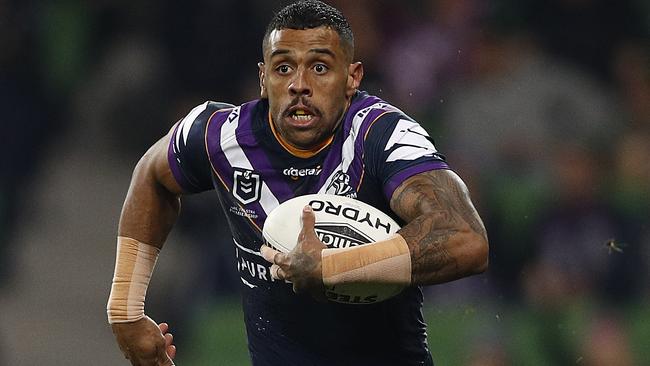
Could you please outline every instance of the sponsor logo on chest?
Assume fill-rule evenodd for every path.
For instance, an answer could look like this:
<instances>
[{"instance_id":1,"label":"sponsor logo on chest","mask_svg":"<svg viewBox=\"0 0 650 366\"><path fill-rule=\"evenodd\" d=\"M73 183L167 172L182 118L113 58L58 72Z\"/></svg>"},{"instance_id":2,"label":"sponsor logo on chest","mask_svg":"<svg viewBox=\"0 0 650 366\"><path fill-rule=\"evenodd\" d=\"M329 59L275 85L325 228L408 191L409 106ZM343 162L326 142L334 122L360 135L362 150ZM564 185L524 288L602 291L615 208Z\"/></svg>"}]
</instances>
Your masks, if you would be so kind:
<instances>
[{"instance_id":1,"label":"sponsor logo on chest","mask_svg":"<svg viewBox=\"0 0 650 366\"><path fill-rule=\"evenodd\" d=\"M319 176L322 171L321 165L313 168L305 168L299 169L292 167L283 170L282 173L283 175L288 176L295 180L296 180L302 177L311 176Z\"/></svg>"}]
</instances>

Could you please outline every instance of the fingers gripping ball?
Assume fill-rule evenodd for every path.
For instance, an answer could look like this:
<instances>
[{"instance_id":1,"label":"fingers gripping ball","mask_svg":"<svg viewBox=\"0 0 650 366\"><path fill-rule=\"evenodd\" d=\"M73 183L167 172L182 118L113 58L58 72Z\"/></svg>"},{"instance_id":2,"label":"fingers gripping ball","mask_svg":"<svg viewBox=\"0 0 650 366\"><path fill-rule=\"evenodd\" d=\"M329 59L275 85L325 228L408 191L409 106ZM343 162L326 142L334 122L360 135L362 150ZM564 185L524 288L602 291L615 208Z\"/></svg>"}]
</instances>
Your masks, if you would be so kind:
<instances>
[{"instance_id":1,"label":"fingers gripping ball","mask_svg":"<svg viewBox=\"0 0 650 366\"><path fill-rule=\"evenodd\" d=\"M294 198L281 204L268 215L263 228L263 235L267 244L281 252L288 253L297 245L302 226L301 218L302 208L306 205L310 205L315 215L314 231L320 240L330 249L343 249L330 252L339 254L347 249L383 241L393 237L400 227L392 218L379 210L365 203L348 197L332 195L313 194ZM405 284L368 282L364 282L363 278L349 282L329 281L327 276L324 280L328 300L335 302L349 304L370 304L382 301L395 296L403 290ZM324 263L337 267L338 256L329 257L327 248L324 252ZM410 264L408 270L410 274Z\"/></svg>"}]
</instances>

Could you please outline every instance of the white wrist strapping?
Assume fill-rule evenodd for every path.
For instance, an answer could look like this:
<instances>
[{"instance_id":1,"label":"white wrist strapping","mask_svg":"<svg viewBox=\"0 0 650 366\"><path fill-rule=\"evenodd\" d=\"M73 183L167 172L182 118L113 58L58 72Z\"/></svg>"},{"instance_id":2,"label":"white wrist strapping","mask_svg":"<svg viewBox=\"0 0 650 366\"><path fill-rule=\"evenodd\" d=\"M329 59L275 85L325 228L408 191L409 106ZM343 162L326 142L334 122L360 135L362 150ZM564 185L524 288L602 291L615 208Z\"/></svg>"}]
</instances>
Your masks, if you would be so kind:
<instances>
[{"instance_id":1,"label":"white wrist strapping","mask_svg":"<svg viewBox=\"0 0 650 366\"><path fill-rule=\"evenodd\" d=\"M348 248L330 249L324 249L321 254L323 283L327 286L350 283L378 283L410 285L411 281L411 259L409 247L401 235L396 234L388 239L373 243Z\"/></svg>"},{"instance_id":2,"label":"white wrist strapping","mask_svg":"<svg viewBox=\"0 0 650 366\"><path fill-rule=\"evenodd\" d=\"M109 324L133 322L144 317L144 304L146 293L160 250L159 248L138 241L134 239L119 236L117 240L117 251L114 275L110 295L108 301L107 310Z\"/></svg>"}]
</instances>

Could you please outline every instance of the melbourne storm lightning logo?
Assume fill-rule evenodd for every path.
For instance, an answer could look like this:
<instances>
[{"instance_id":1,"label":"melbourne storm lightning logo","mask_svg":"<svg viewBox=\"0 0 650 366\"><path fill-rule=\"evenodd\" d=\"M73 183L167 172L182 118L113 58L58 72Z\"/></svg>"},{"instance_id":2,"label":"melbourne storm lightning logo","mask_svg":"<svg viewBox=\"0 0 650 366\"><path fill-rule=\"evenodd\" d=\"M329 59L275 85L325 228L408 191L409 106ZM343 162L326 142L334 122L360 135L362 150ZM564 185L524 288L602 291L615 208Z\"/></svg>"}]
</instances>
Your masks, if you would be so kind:
<instances>
[{"instance_id":1,"label":"melbourne storm lightning logo","mask_svg":"<svg viewBox=\"0 0 650 366\"><path fill-rule=\"evenodd\" d=\"M326 190L327 193L341 196L345 196L353 198L356 198L357 193L354 189L350 184L350 177L348 174L341 171L338 171L333 177L331 182L328 186Z\"/></svg>"}]
</instances>

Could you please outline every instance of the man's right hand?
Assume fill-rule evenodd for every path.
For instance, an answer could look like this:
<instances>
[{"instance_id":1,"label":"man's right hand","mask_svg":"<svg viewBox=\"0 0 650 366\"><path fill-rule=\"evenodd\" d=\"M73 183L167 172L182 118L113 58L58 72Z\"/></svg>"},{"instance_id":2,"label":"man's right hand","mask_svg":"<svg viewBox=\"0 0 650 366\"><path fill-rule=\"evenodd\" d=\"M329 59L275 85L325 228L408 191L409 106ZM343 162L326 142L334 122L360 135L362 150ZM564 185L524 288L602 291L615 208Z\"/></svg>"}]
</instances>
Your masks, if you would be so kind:
<instances>
[{"instance_id":1,"label":"man's right hand","mask_svg":"<svg viewBox=\"0 0 650 366\"><path fill-rule=\"evenodd\" d=\"M131 364L135 366L173 366L174 364L172 360L175 356L176 348L172 343L173 339L172 333L168 333L169 326L165 323L157 324L150 318L146 316L136 322L128 323L118 323L112 324L112 328L117 340L119 346L126 358L130 360Z\"/></svg>"},{"instance_id":2,"label":"man's right hand","mask_svg":"<svg viewBox=\"0 0 650 366\"><path fill-rule=\"evenodd\" d=\"M293 284L293 289L294 293L308 292L317 300L326 301L322 275L322 250L328 248L318 237L315 231L315 215L311 206L308 205L303 208L301 218L302 228L298 236L298 241L296 246L288 253L282 253L264 244L260 249L263 258L272 264L270 271L271 275L274 279L287 280Z\"/></svg>"}]
</instances>

